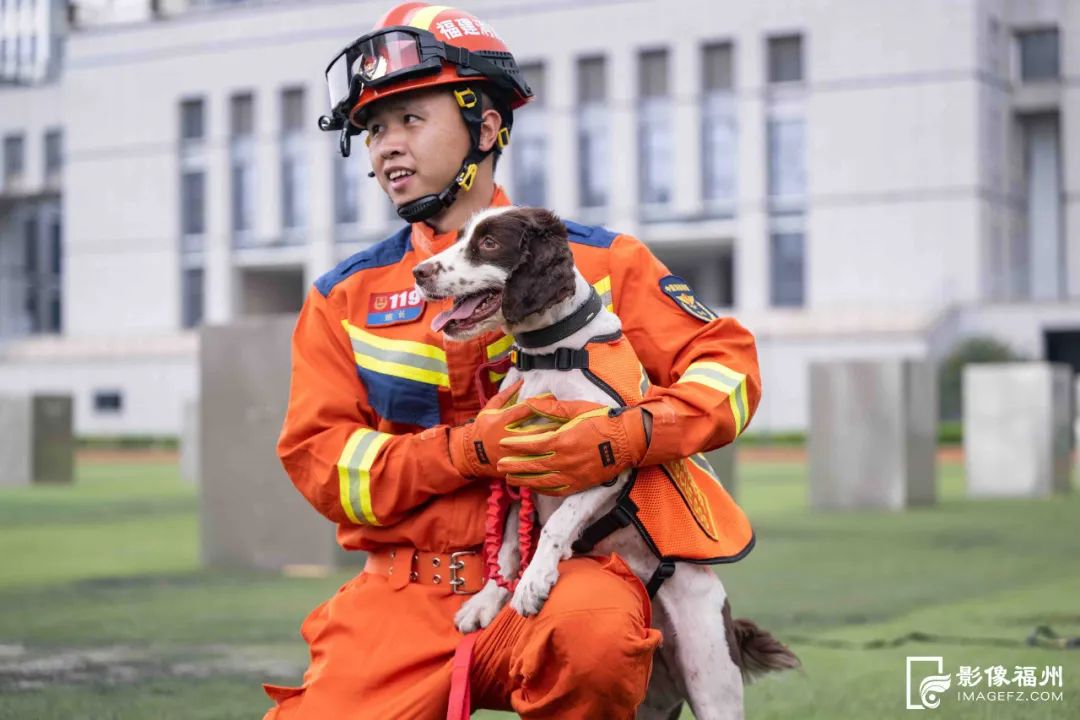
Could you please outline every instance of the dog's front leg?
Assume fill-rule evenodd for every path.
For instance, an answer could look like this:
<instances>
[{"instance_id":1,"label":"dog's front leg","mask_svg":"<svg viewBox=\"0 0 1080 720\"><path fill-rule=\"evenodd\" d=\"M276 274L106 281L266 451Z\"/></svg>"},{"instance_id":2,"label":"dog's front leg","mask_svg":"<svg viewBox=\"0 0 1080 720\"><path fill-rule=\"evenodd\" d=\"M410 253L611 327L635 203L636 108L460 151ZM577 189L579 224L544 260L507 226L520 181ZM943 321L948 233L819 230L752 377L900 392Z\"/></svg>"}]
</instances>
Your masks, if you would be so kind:
<instances>
[{"instance_id":1,"label":"dog's front leg","mask_svg":"<svg viewBox=\"0 0 1080 720\"><path fill-rule=\"evenodd\" d=\"M511 600L511 606L522 616L528 617L539 613L558 577L558 562L572 556L572 545L587 525L599 515L599 511L609 505L621 490L629 474L624 472L615 484L609 487L602 485L567 497L548 519L542 529L534 557L524 572Z\"/></svg>"},{"instance_id":2,"label":"dog's front leg","mask_svg":"<svg viewBox=\"0 0 1080 720\"><path fill-rule=\"evenodd\" d=\"M492 621L509 599L510 593L493 579L489 579L481 590L466 601L455 615L455 624L461 633L467 633L484 628ZM504 528L503 541L499 553L499 572L505 579L516 577L520 561L520 551L518 533L520 503L512 503L509 508Z\"/></svg>"}]
</instances>

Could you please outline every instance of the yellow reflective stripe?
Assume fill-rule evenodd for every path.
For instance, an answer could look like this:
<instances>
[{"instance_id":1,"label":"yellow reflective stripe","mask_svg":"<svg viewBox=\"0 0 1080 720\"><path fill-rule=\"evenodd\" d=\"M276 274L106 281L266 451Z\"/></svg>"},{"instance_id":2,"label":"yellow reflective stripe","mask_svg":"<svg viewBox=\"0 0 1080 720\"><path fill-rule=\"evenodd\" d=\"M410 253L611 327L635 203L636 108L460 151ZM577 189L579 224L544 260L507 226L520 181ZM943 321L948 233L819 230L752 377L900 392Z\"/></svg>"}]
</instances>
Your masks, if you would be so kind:
<instances>
[{"instance_id":1,"label":"yellow reflective stripe","mask_svg":"<svg viewBox=\"0 0 1080 720\"><path fill-rule=\"evenodd\" d=\"M603 303L606 309L613 312L613 306L611 292L611 280L610 276L606 276L595 283L593 286L596 291L601 297Z\"/></svg>"},{"instance_id":2,"label":"yellow reflective stripe","mask_svg":"<svg viewBox=\"0 0 1080 720\"><path fill-rule=\"evenodd\" d=\"M486 353L489 361L493 361L507 354L515 341L513 335L507 335L486 347ZM503 372L495 372L488 370L489 381L495 384L500 382L505 378L507 373Z\"/></svg>"},{"instance_id":3,"label":"yellow reflective stripe","mask_svg":"<svg viewBox=\"0 0 1080 720\"><path fill-rule=\"evenodd\" d=\"M446 363L446 352L441 348L412 340L394 340L370 333L350 324L346 319L342 323L349 335L363 342L388 351L408 353L440 361Z\"/></svg>"},{"instance_id":4,"label":"yellow reflective stripe","mask_svg":"<svg viewBox=\"0 0 1080 720\"><path fill-rule=\"evenodd\" d=\"M354 360L358 366L379 373L439 386L449 387L449 378L448 373L426 370L412 366L377 359L354 351Z\"/></svg>"},{"instance_id":5,"label":"yellow reflective stripe","mask_svg":"<svg viewBox=\"0 0 1080 720\"><path fill-rule=\"evenodd\" d=\"M646 371L643 365L639 363L639 370L640 374L639 383L639 391L644 398L650 385L650 382Z\"/></svg>"},{"instance_id":6,"label":"yellow reflective stripe","mask_svg":"<svg viewBox=\"0 0 1080 720\"><path fill-rule=\"evenodd\" d=\"M339 488L340 502L346 514L353 523L361 524L380 525L373 511L371 495L371 476L370 471L379 450L392 436L366 428L360 428L350 436L338 460Z\"/></svg>"},{"instance_id":7,"label":"yellow reflective stripe","mask_svg":"<svg viewBox=\"0 0 1080 720\"><path fill-rule=\"evenodd\" d=\"M735 430L735 437L741 435L747 420L747 410L748 406L747 387L745 381L740 384L730 401L731 406L736 425Z\"/></svg>"},{"instance_id":8,"label":"yellow reflective stripe","mask_svg":"<svg viewBox=\"0 0 1080 720\"><path fill-rule=\"evenodd\" d=\"M691 364L676 383L695 382L717 391L728 397L735 425L735 438L741 434L746 425L748 413L748 399L745 375L716 362L700 361Z\"/></svg>"},{"instance_id":9,"label":"yellow reflective stripe","mask_svg":"<svg viewBox=\"0 0 1080 720\"><path fill-rule=\"evenodd\" d=\"M413 15L409 22L410 26L425 30L429 30L432 23L437 15L445 10L450 9L450 6L440 5L433 5L419 10Z\"/></svg>"},{"instance_id":10,"label":"yellow reflective stripe","mask_svg":"<svg viewBox=\"0 0 1080 720\"><path fill-rule=\"evenodd\" d=\"M497 341L487 346L486 352L489 360L494 359L506 353L514 343L514 336L507 335Z\"/></svg>"},{"instance_id":11,"label":"yellow reflective stripe","mask_svg":"<svg viewBox=\"0 0 1080 720\"><path fill-rule=\"evenodd\" d=\"M684 375L692 373L696 371L701 371L705 374L715 374L727 379L733 387L745 379L745 375L734 370L720 363L711 361L699 361L691 364Z\"/></svg>"},{"instance_id":12,"label":"yellow reflective stripe","mask_svg":"<svg viewBox=\"0 0 1080 720\"><path fill-rule=\"evenodd\" d=\"M409 340L392 340L366 332L350 324L346 320L341 322L352 340L354 348L354 360L358 366L378 373L445 387L449 387L449 377L446 362L445 351L437 347ZM368 347L366 352L359 350L357 344Z\"/></svg>"}]
</instances>

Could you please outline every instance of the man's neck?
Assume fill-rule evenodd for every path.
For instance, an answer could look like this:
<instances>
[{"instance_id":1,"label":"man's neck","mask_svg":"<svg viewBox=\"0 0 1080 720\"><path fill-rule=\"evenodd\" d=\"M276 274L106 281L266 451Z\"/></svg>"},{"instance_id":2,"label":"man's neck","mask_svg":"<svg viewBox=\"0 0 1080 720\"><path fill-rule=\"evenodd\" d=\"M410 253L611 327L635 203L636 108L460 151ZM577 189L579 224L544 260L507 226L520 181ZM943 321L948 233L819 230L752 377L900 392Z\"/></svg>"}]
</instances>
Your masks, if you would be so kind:
<instances>
[{"instance_id":1,"label":"man's neck","mask_svg":"<svg viewBox=\"0 0 1080 720\"><path fill-rule=\"evenodd\" d=\"M438 234L459 230L475 212L489 207L495 190L495 184L491 173L483 173L478 175L471 189L467 191L459 191L453 203L447 208L424 222Z\"/></svg>"}]
</instances>

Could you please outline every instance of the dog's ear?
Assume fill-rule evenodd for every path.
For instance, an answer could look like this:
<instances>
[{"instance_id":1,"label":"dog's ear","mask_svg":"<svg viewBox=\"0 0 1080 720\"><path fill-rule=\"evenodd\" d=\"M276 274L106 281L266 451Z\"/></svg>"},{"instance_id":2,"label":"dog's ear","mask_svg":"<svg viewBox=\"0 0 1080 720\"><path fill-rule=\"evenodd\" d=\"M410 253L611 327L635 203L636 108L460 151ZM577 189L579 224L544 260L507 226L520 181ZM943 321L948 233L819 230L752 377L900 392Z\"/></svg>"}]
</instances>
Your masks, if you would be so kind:
<instances>
[{"instance_id":1,"label":"dog's ear","mask_svg":"<svg viewBox=\"0 0 1080 720\"><path fill-rule=\"evenodd\" d=\"M566 227L556 213L540 208L521 208L511 211L522 228L521 254L507 281L503 291L502 312L506 321L511 324L517 323L528 316L541 311L572 295L575 281L573 256L569 246Z\"/></svg>"}]
</instances>

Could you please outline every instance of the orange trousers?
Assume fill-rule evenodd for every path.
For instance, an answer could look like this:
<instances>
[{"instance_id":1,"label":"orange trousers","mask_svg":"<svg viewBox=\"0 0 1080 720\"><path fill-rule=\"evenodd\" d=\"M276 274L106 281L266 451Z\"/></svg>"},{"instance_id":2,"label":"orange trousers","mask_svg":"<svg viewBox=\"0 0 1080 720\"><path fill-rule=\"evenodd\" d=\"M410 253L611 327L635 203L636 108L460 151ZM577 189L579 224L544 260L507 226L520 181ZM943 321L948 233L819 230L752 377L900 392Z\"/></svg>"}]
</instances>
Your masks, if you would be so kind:
<instances>
[{"instance_id":1,"label":"orange trousers","mask_svg":"<svg viewBox=\"0 0 1080 720\"><path fill-rule=\"evenodd\" d=\"M644 587L617 554L602 558L578 557L560 563L560 577L542 611L532 618L522 618L508 604L480 635L475 645L471 673L473 709L512 710L524 718L631 720L645 695L654 651L662 636L651 627L651 604ZM446 717L453 653L462 636L453 625L453 616L466 597L448 594L444 587L412 584L395 591L385 577L361 572L306 618L300 632L310 648L311 660L302 688L263 686L276 703L263 720L377 719L382 720L442 720Z\"/></svg>"}]
</instances>

